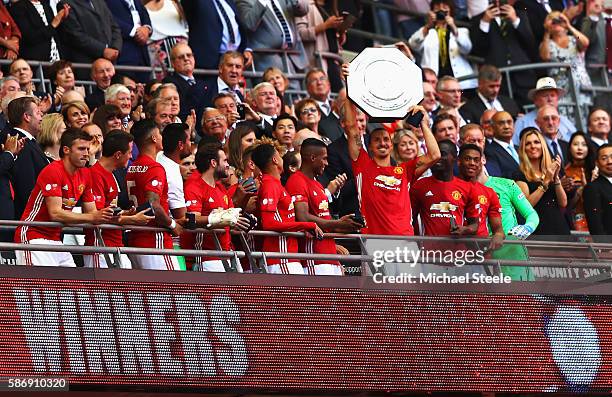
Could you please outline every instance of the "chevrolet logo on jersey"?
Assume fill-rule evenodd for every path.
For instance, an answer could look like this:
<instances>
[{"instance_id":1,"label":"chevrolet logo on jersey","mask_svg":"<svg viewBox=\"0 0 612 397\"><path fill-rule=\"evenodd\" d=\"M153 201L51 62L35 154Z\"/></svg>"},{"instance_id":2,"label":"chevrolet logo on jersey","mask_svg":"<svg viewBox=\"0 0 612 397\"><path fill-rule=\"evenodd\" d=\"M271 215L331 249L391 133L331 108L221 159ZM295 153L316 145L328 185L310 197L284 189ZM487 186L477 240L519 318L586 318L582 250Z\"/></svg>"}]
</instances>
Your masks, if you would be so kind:
<instances>
[{"instance_id":1,"label":"chevrolet logo on jersey","mask_svg":"<svg viewBox=\"0 0 612 397\"><path fill-rule=\"evenodd\" d=\"M401 183L401 179L398 179L392 176L383 175L379 175L374 179L381 182L386 186L389 187L395 187L400 185Z\"/></svg>"},{"instance_id":2,"label":"chevrolet logo on jersey","mask_svg":"<svg viewBox=\"0 0 612 397\"><path fill-rule=\"evenodd\" d=\"M448 202L439 202L441 203L436 203L431 205L430 210L436 210L445 213L447 213L451 211L455 211L458 207Z\"/></svg>"},{"instance_id":3,"label":"chevrolet logo on jersey","mask_svg":"<svg viewBox=\"0 0 612 397\"><path fill-rule=\"evenodd\" d=\"M329 209L329 205L327 200L323 200L319 205L319 210L327 210Z\"/></svg>"},{"instance_id":4,"label":"chevrolet logo on jersey","mask_svg":"<svg viewBox=\"0 0 612 397\"><path fill-rule=\"evenodd\" d=\"M77 201L75 198L67 198L69 199L63 198L62 201L64 207L71 209L76 205Z\"/></svg>"}]
</instances>

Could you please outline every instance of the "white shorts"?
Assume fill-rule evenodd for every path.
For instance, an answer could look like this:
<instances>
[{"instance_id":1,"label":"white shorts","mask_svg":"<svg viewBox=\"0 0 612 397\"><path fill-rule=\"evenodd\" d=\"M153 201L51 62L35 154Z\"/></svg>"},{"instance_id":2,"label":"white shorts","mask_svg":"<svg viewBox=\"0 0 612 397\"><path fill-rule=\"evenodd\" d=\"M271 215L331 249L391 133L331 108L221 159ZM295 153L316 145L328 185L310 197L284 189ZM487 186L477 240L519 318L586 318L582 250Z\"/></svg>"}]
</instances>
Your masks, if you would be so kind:
<instances>
[{"instance_id":1,"label":"white shorts","mask_svg":"<svg viewBox=\"0 0 612 397\"><path fill-rule=\"evenodd\" d=\"M279 264L267 265L266 267L267 273L274 274L298 274L303 275L304 273L301 263L297 262L290 262L283 265Z\"/></svg>"},{"instance_id":2,"label":"white shorts","mask_svg":"<svg viewBox=\"0 0 612 397\"><path fill-rule=\"evenodd\" d=\"M132 266L133 269L152 270L180 270L177 256L161 255L130 255Z\"/></svg>"},{"instance_id":3,"label":"white shorts","mask_svg":"<svg viewBox=\"0 0 612 397\"><path fill-rule=\"evenodd\" d=\"M225 268L222 261L220 260L212 260L208 261L205 261L201 263L195 263L193 266L193 270L196 271L219 272L225 272Z\"/></svg>"},{"instance_id":4,"label":"white shorts","mask_svg":"<svg viewBox=\"0 0 612 397\"><path fill-rule=\"evenodd\" d=\"M33 251L16 251L16 265L43 266L77 267L71 254L67 252L34 251ZM27 242L33 245L37 244L42 245L63 245L63 243L59 241L43 239L34 239Z\"/></svg>"},{"instance_id":5,"label":"white shorts","mask_svg":"<svg viewBox=\"0 0 612 397\"><path fill-rule=\"evenodd\" d=\"M89 268L108 268L104 254L94 254L92 255L83 255L84 263L84 267ZM126 254L121 254L120 256L121 264L120 269L130 269L132 268L130 260ZM109 254L110 259L114 260L113 254Z\"/></svg>"},{"instance_id":6,"label":"white shorts","mask_svg":"<svg viewBox=\"0 0 612 397\"><path fill-rule=\"evenodd\" d=\"M312 266L308 266L304 269L306 274L311 275L323 275L342 276L342 265L326 264L316 264Z\"/></svg>"}]
</instances>

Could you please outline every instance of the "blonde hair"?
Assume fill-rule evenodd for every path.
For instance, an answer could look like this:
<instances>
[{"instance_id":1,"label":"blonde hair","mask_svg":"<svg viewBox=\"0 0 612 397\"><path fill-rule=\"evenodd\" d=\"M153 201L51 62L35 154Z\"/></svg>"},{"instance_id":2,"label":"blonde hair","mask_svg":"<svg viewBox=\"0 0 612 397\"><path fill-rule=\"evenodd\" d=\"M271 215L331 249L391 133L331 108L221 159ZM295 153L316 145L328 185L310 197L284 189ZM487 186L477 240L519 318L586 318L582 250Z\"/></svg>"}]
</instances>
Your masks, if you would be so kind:
<instances>
[{"instance_id":1,"label":"blonde hair","mask_svg":"<svg viewBox=\"0 0 612 397\"><path fill-rule=\"evenodd\" d=\"M546 16L543 25L546 30L546 24L550 21L555 18L559 18L560 17L562 13L559 11L553 10Z\"/></svg>"},{"instance_id":2,"label":"blonde hair","mask_svg":"<svg viewBox=\"0 0 612 397\"><path fill-rule=\"evenodd\" d=\"M66 123L68 122L68 112L70 108L75 107L81 111L86 113L89 115L91 115L90 109L86 103L81 101L73 101L62 105L62 108L61 113Z\"/></svg>"},{"instance_id":3,"label":"blonde hair","mask_svg":"<svg viewBox=\"0 0 612 397\"><path fill-rule=\"evenodd\" d=\"M60 130L66 126L61 124L64 124L64 120L61 114L57 113L51 113L43 116L41 124L41 130L36 140L43 149L59 144L61 137Z\"/></svg>"},{"instance_id":4,"label":"blonde hair","mask_svg":"<svg viewBox=\"0 0 612 397\"><path fill-rule=\"evenodd\" d=\"M419 141L415 134L410 130L406 129L399 129L394 132L393 138L393 147L391 156L398 164L405 161L401 159L399 152L399 146L400 142L403 137L407 136L416 143L417 149L416 157L422 155L418 143Z\"/></svg>"},{"instance_id":5,"label":"blonde hair","mask_svg":"<svg viewBox=\"0 0 612 397\"><path fill-rule=\"evenodd\" d=\"M530 128L522 134L519 145L518 155L520 160L519 167L529 182L539 182L543 180L543 176L545 172L552 163L552 159L545 140L542 134L535 128ZM542 156L540 159L539 170L534 169L528 156L525 149L527 138L532 135L536 135L540 142L542 149ZM542 174L539 178L536 174L537 170Z\"/></svg>"}]
</instances>

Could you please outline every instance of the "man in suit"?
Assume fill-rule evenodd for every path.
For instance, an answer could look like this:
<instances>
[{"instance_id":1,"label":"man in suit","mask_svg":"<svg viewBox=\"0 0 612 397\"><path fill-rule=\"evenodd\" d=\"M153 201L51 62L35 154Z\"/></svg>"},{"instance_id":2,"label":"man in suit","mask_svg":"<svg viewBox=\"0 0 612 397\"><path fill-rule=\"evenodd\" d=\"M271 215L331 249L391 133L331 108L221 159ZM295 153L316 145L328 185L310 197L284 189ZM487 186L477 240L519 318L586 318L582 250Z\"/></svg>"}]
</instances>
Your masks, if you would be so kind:
<instances>
[{"instance_id":1,"label":"man in suit","mask_svg":"<svg viewBox=\"0 0 612 397\"><path fill-rule=\"evenodd\" d=\"M349 155L348 148L348 141L346 133L328 146L328 165L319 180L323 186L327 186L327 184L341 174L345 174L347 178L346 183L340 191L338 198L333 201L331 205L332 213L341 216L349 214L359 214L359 203L356 185L352 167L352 161ZM369 142L365 142L367 139L366 129L367 123L367 116L357 108L356 111L356 124L360 131L364 140L363 146L366 147ZM341 123L343 122L345 115L343 106L339 108Z\"/></svg>"},{"instance_id":2,"label":"man in suit","mask_svg":"<svg viewBox=\"0 0 612 397\"><path fill-rule=\"evenodd\" d=\"M514 3L514 8L520 13L526 16L534 37L534 43L539 44L542 40L544 33L544 21L547 15L554 10L555 11L563 11L564 7L565 1L561 0L519 0ZM568 16L571 22L573 18Z\"/></svg>"},{"instance_id":3,"label":"man in suit","mask_svg":"<svg viewBox=\"0 0 612 397\"><path fill-rule=\"evenodd\" d=\"M518 113L519 109L515 102L510 98L499 94L501 86L502 77L500 72L495 66L489 65L483 65L479 71L478 82L477 95L460 107L459 112L467 123L478 123L485 110L490 109L494 109L498 111L507 111L514 119Z\"/></svg>"},{"instance_id":4,"label":"man in suit","mask_svg":"<svg viewBox=\"0 0 612 397\"><path fill-rule=\"evenodd\" d=\"M7 136L6 139L0 139L0 142L4 142L2 145L2 151L0 151L0 201L3 205L0 205L0 219L13 221L15 219L14 206L10 183L9 174L10 170L12 169L17 158L23 148L25 143L25 139L14 136ZM14 233L12 230L4 230L0 232L0 241L5 242L12 242Z\"/></svg>"},{"instance_id":5,"label":"man in suit","mask_svg":"<svg viewBox=\"0 0 612 397\"><path fill-rule=\"evenodd\" d=\"M274 121L279 114L280 110L278 104L280 100L276 94L276 90L272 84L267 82L261 82L252 89L251 93L253 110L256 112L256 118L253 120L256 124L258 129L256 132L257 138L261 138L263 136L273 138L273 134L272 134Z\"/></svg>"},{"instance_id":6,"label":"man in suit","mask_svg":"<svg viewBox=\"0 0 612 397\"><path fill-rule=\"evenodd\" d=\"M17 78L13 76L7 76L2 79L0 85L0 104L6 95L11 93L22 90L21 89ZM2 110L0 106L0 131L4 130L7 124L7 120L6 115Z\"/></svg>"},{"instance_id":7,"label":"man in suit","mask_svg":"<svg viewBox=\"0 0 612 397\"><path fill-rule=\"evenodd\" d=\"M513 179L515 173L519 172L519 159L517 151L512 142L514 132L513 117L507 112L503 111L495 114L492 119L492 124L494 135L493 141L489 144L485 146L485 153L487 161L486 168L490 175L504 178Z\"/></svg>"},{"instance_id":8,"label":"man in suit","mask_svg":"<svg viewBox=\"0 0 612 397\"><path fill-rule=\"evenodd\" d=\"M30 93L38 97L45 96L45 94L41 92L36 91L36 88L32 80L33 76L33 72L30 66L27 61L21 58L18 58L11 63L9 67L10 75L14 76L18 80L21 90L27 93Z\"/></svg>"},{"instance_id":9,"label":"man in suit","mask_svg":"<svg viewBox=\"0 0 612 397\"><path fill-rule=\"evenodd\" d=\"M117 61L118 65L145 66L150 66L150 60L148 50L147 43L152 33L151 21L149 15L142 2L137 0L105 0L114 20L121 30L122 44ZM150 73L144 73L126 72L138 81L144 83L150 79Z\"/></svg>"},{"instance_id":10,"label":"man in suit","mask_svg":"<svg viewBox=\"0 0 612 397\"><path fill-rule=\"evenodd\" d=\"M114 19L104 0L64 0L70 7L69 17L60 25L60 31L66 54L66 59L74 62L91 63L98 58L105 58L112 62L117 61L122 44L121 30Z\"/></svg>"},{"instance_id":11,"label":"man in suit","mask_svg":"<svg viewBox=\"0 0 612 397\"><path fill-rule=\"evenodd\" d=\"M298 54L288 54L289 61L285 68L283 64L283 56L279 54L259 53L254 54L254 63L257 71L264 71L269 67L273 66L290 73L302 71L308 64L301 39L295 28L294 17L307 15L309 0L237 0L236 4L239 21L247 30L249 46L253 48L267 48L279 50L295 50Z\"/></svg>"},{"instance_id":12,"label":"man in suit","mask_svg":"<svg viewBox=\"0 0 612 397\"><path fill-rule=\"evenodd\" d=\"M561 159L564 166L567 161L567 156L569 145L569 143L561 138L559 131L560 117L558 111L554 106L546 105L541 108L538 111L536 122L546 141L550 154L553 159L558 155Z\"/></svg>"},{"instance_id":13,"label":"man in suit","mask_svg":"<svg viewBox=\"0 0 612 397\"><path fill-rule=\"evenodd\" d=\"M588 117L588 131L590 142L594 148L604 145L612 141L612 134L611 129L610 116L607 111L601 108L593 108Z\"/></svg>"},{"instance_id":14,"label":"man in suit","mask_svg":"<svg viewBox=\"0 0 612 397\"><path fill-rule=\"evenodd\" d=\"M14 192L15 219L20 219L28 200L30 193L33 189L38 175L43 168L49 164L49 161L38 144L36 138L40 132L43 113L38 107L36 99L29 97L21 97L10 102L8 108L8 116L9 122L14 128L8 133L11 135L16 135L20 138L26 138L24 148L15 161L10 173L10 177Z\"/></svg>"},{"instance_id":15,"label":"man in suit","mask_svg":"<svg viewBox=\"0 0 612 397\"><path fill-rule=\"evenodd\" d=\"M593 235L607 235L607 241L610 242L610 236L612 236L612 144L608 143L599 147L597 153L597 166L599 169L599 175L596 180L587 184L583 193L585 211L590 233Z\"/></svg>"},{"instance_id":16,"label":"man in suit","mask_svg":"<svg viewBox=\"0 0 612 397\"><path fill-rule=\"evenodd\" d=\"M340 121L332 112L333 105L330 97L331 87L327 74L322 69L314 68L308 71L305 78L307 92L311 98L315 100L321 112L321 119L319 123L320 134L328 137L333 142L345 133L340 125Z\"/></svg>"},{"instance_id":17,"label":"man in suit","mask_svg":"<svg viewBox=\"0 0 612 397\"><path fill-rule=\"evenodd\" d=\"M518 10L510 4L505 4L499 7L493 2L484 12L473 18L470 33L471 40L473 44L472 53L485 58L485 63L499 67L532 63L539 59L538 48L538 43L535 39L526 13L522 10ZM536 72L531 70L513 72L510 77L513 90L518 101L523 105L529 103L527 96L528 90L535 85L536 77ZM508 88L504 85L502 92L508 93Z\"/></svg>"},{"instance_id":18,"label":"man in suit","mask_svg":"<svg viewBox=\"0 0 612 397\"><path fill-rule=\"evenodd\" d=\"M230 92L234 94L236 99L241 104L244 100L244 96L240 89L240 83L243 79L244 63L243 55L239 52L235 51L228 51L221 58L218 67L219 74L216 78L208 80L205 84L205 92L204 107L214 107L213 99L221 92Z\"/></svg>"},{"instance_id":19,"label":"man in suit","mask_svg":"<svg viewBox=\"0 0 612 397\"><path fill-rule=\"evenodd\" d=\"M251 50L247 48L247 33L239 22L237 16L235 0L210 0L206 1L184 0L181 3L190 29L189 44L194 54L197 68L208 69L214 69L218 67L222 54L231 51L242 52L247 66L251 64L253 56Z\"/></svg>"},{"instance_id":20,"label":"man in suit","mask_svg":"<svg viewBox=\"0 0 612 397\"><path fill-rule=\"evenodd\" d=\"M438 81L436 88L436 91L440 106L439 111L448 113L454 116L457 121L458 127L461 127L467 123L459 111L462 101L462 91L460 83L455 77L446 75L441 77Z\"/></svg>"},{"instance_id":21,"label":"man in suit","mask_svg":"<svg viewBox=\"0 0 612 397\"><path fill-rule=\"evenodd\" d=\"M195 77L193 73L195 66L195 61L192 49L186 43L179 43L172 48L170 56L174 72L167 75L162 82L167 83L172 83L176 86L180 99L181 106L179 116L184 122L193 109L196 114L197 125L201 125L202 112L204 108L205 92L205 83L200 79Z\"/></svg>"},{"instance_id":22,"label":"man in suit","mask_svg":"<svg viewBox=\"0 0 612 397\"><path fill-rule=\"evenodd\" d=\"M85 101L91 111L92 111L105 103L104 92L111 84L112 79L115 74L115 69L113 64L108 60L104 58L98 58L93 62L91 70L91 78L96 84L92 92L86 96Z\"/></svg>"}]
</instances>

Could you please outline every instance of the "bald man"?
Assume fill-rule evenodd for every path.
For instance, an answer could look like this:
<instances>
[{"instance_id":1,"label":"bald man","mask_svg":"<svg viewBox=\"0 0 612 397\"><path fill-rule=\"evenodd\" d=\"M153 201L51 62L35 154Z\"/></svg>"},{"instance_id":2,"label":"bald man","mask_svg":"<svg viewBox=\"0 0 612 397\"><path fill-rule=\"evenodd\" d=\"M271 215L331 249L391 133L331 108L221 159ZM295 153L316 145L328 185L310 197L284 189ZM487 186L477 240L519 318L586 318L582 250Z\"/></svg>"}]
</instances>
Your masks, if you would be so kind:
<instances>
[{"instance_id":1,"label":"bald man","mask_svg":"<svg viewBox=\"0 0 612 397\"><path fill-rule=\"evenodd\" d=\"M480 119L479 123L482 128L485 135L486 141L487 144L491 143L494 137L492 125L492 117L497 113L497 109L488 109L484 111Z\"/></svg>"},{"instance_id":2,"label":"bald man","mask_svg":"<svg viewBox=\"0 0 612 397\"><path fill-rule=\"evenodd\" d=\"M115 74L115 69L112 63L108 60L104 58L98 58L93 62L91 70L91 78L96 84L91 94L87 95L85 99L86 102L91 111L105 103L104 92L111 84L111 80Z\"/></svg>"},{"instance_id":3,"label":"bald man","mask_svg":"<svg viewBox=\"0 0 612 397\"><path fill-rule=\"evenodd\" d=\"M512 116L507 112L503 111L495 113L491 120L494 137L491 143L486 146L485 151L487 162L487 170L492 171L491 176L496 176L513 179L514 174L519 171L519 160L516 148L512 143L514 132L514 124Z\"/></svg>"},{"instance_id":4,"label":"bald man","mask_svg":"<svg viewBox=\"0 0 612 397\"><path fill-rule=\"evenodd\" d=\"M545 139L552 157L560 156L562 164L565 165L567 158L567 151L570 144L566 141L561 139L561 135L559 131L561 117L556 107L549 105L545 105L538 109L536 120L536 124L542 133Z\"/></svg>"}]
</instances>

